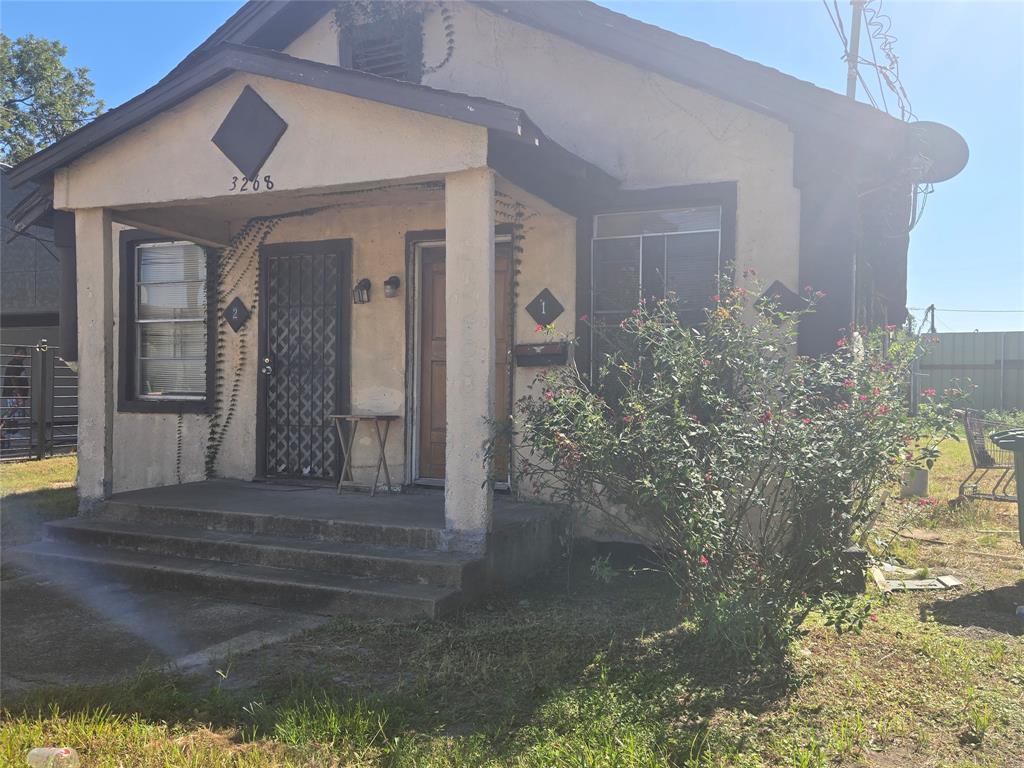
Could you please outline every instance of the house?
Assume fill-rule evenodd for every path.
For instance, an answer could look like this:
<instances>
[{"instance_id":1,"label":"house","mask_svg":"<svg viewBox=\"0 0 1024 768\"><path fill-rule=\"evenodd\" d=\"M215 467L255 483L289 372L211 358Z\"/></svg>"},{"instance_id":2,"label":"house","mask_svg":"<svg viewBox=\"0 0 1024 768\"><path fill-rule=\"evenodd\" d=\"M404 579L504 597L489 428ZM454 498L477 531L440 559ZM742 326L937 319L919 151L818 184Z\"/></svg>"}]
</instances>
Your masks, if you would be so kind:
<instances>
[{"instance_id":1,"label":"house","mask_svg":"<svg viewBox=\"0 0 1024 768\"><path fill-rule=\"evenodd\" d=\"M927 130L754 62L585 2L334 3L249 1L158 84L17 166L11 180L52 189L52 207L74 226L81 401L79 490L84 508L139 490L217 478L335 482L344 453L330 414L369 413L394 416L385 455L392 486L444 485L442 548L480 556L492 545L495 489L515 480L506 456L486 470L483 445L542 365L560 364L568 350L535 328L546 325L557 339L577 339L576 363L586 370L593 350L584 313L597 322L615 322L644 295L677 294L691 313L703 308L726 269L742 284L745 269L787 297L810 285L827 293L819 312L800 330L801 351L824 353L850 323L900 322L905 312L906 255L913 184L927 177L921 168L955 166L930 138L957 145L956 132L931 123ZM352 478L369 484L377 476L380 441L369 426L353 443Z\"/></svg>"},{"instance_id":2,"label":"house","mask_svg":"<svg viewBox=\"0 0 1024 768\"><path fill-rule=\"evenodd\" d=\"M4 400L0 407L0 458L19 458L73 450L75 441L76 401L76 375L60 359L60 346L65 330L73 329L75 318L62 317L61 293L73 295L75 291L73 278L66 288L61 281L73 276L62 269L54 238L52 209L49 205L49 194L41 195L36 185L28 183L15 190L9 182L10 167L3 163L0 168L3 233L0 243L0 386Z\"/></svg>"}]
</instances>

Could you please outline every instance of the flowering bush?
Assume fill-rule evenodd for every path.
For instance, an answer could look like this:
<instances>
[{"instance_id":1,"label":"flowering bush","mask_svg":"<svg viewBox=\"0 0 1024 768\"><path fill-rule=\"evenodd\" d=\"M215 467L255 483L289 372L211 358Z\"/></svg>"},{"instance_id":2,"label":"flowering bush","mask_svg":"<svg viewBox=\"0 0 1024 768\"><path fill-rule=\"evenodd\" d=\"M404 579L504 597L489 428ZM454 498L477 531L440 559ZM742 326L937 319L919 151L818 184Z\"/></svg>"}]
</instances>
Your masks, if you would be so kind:
<instances>
[{"instance_id":1,"label":"flowering bush","mask_svg":"<svg viewBox=\"0 0 1024 768\"><path fill-rule=\"evenodd\" d=\"M740 288L717 295L700 329L684 327L669 302L641 305L613 331L618 351L603 360L591 381L571 365L542 373L536 394L518 401L522 479L536 491L568 503L581 514L601 516L628 536L649 546L678 586L685 606L701 623L709 641L747 657L783 652L804 617L838 580L842 551L868 530L882 505L881 492L896 483L907 465L919 465L935 456L934 441L951 433L950 413L927 402L919 418L911 419L903 400L914 344L895 339L893 329L838 339L835 353L816 360L795 355L795 328L801 314L754 302ZM595 335L608 332L594 323Z\"/></svg>"}]
</instances>

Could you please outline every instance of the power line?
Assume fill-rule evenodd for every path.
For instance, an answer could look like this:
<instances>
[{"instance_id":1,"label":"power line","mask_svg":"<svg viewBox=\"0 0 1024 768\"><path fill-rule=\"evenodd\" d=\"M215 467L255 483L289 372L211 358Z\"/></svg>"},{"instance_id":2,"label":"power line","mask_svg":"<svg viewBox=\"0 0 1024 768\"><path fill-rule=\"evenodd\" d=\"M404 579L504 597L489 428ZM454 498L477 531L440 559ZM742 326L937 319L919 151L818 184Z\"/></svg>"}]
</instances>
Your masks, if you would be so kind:
<instances>
[{"instance_id":1,"label":"power line","mask_svg":"<svg viewBox=\"0 0 1024 768\"><path fill-rule=\"evenodd\" d=\"M967 309L959 308L955 309L935 307L936 312L978 313L1024 313L1024 309ZM924 307L907 307L908 310L917 311L925 311L930 308Z\"/></svg>"}]
</instances>

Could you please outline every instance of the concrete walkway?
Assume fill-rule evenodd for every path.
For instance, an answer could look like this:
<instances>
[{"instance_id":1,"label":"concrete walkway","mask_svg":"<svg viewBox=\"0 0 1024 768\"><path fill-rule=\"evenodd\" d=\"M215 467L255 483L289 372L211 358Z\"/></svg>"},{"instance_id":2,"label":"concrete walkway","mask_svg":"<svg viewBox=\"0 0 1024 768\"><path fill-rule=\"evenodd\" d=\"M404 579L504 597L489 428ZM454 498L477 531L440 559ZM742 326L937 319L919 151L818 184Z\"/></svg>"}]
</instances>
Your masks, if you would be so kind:
<instances>
[{"instance_id":1,"label":"concrete walkway","mask_svg":"<svg viewBox=\"0 0 1024 768\"><path fill-rule=\"evenodd\" d=\"M292 637L329 621L328 617L245 603L227 601L170 592L139 592L117 583L65 584L39 574L26 574L0 581L3 616L0 644L0 697L5 698L34 688L108 682L137 671L141 667L194 671L211 670L236 654Z\"/></svg>"}]
</instances>

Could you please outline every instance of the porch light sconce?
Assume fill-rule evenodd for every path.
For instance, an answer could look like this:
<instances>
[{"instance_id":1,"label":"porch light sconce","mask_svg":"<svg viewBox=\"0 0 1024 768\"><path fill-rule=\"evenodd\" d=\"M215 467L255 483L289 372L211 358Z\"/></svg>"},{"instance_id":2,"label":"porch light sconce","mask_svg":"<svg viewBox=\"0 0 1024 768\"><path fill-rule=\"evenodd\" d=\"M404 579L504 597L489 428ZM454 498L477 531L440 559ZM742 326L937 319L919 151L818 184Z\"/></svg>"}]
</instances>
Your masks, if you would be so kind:
<instances>
[{"instance_id":1,"label":"porch light sconce","mask_svg":"<svg viewBox=\"0 0 1024 768\"><path fill-rule=\"evenodd\" d=\"M400 278L396 275L392 275L384 281L384 294L386 298L393 298L397 296L399 287L401 283Z\"/></svg>"},{"instance_id":2,"label":"porch light sconce","mask_svg":"<svg viewBox=\"0 0 1024 768\"><path fill-rule=\"evenodd\" d=\"M371 281L367 278L361 278L353 288L353 304L364 304L370 302Z\"/></svg>"}]
</instances>

